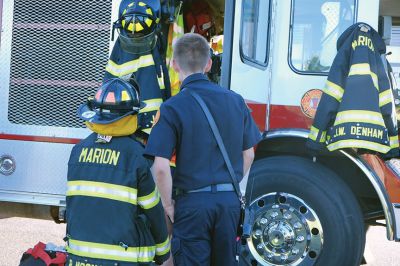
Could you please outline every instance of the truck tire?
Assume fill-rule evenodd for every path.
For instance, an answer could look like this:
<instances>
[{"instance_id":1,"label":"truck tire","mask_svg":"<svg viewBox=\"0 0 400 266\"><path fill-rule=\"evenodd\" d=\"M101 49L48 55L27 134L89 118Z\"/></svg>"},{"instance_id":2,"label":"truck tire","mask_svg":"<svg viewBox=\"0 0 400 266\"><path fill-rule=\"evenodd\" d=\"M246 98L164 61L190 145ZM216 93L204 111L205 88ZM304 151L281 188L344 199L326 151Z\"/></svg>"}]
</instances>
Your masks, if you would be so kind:
<instances>
[{"instance_id":1,"label":"truck tire","mask_svg":"<svg viewBox=\"0 0 400 266\"><path fill-rule=\"evenodd\" d=\"M246 197L250 203L250 210L255 215L250 238L241 247L240 265L292 265L351 266L360 265L365 245L365 231L362 213L356 198L349 188L335 173L323 166L308 159L294 156L277 156L258 160L252 166L247 187Z\"/></svg>"}]
</instances>

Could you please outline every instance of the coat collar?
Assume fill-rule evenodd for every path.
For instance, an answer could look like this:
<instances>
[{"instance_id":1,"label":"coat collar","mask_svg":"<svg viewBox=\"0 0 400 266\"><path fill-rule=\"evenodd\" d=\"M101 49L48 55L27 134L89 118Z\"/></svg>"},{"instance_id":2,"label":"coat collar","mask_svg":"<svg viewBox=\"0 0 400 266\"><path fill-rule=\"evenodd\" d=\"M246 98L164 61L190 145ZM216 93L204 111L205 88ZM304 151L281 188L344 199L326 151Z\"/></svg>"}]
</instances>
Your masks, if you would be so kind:
<instances>
[{"instance_id":1,"label":"coat collar","mask_svg":"<svg viewBox=\"0 0 400 266\"><path fill-rule=\"evenodd\" d=\"M195 73L190 75L184 79L181 85L181 89L185 88L189 83L193 83L194 82L203 80L207 81L209 80L205 74L199 73Z\"/></svg>"}]
</instances>

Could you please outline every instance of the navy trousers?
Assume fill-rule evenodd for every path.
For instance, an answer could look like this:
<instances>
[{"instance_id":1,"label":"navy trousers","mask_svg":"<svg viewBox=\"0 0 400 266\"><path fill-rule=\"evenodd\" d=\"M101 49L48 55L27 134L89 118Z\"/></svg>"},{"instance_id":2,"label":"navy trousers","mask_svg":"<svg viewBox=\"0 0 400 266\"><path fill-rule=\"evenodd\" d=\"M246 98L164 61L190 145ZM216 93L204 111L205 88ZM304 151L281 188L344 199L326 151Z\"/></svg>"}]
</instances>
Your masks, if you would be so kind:
<instances>
[{"instance_id":1,"label":"navy trousers","mask_svg":"<svg viewBox=\"0 0 400 266\"><path fill-rule=\"evenodd\" d=\"M240 204L237 196L235 192L198 192L179 195L175 200L175 213L173 229L172 250L175 266L205 266L209 265L218 266L234 266L239 264L236 259L237 251L237 246L236 235L240 212Z\"/></svg>"}]
</instances>

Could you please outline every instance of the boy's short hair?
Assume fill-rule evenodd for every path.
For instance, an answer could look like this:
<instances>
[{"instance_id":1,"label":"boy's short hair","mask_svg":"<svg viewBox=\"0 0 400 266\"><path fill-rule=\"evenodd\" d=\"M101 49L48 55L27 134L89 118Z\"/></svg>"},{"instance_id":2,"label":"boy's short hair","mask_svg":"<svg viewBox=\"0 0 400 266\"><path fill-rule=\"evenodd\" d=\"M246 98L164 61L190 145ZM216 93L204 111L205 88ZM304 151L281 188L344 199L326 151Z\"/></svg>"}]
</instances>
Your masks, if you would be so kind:
<instances>
[{"instance_id":1,"label":"boy's short hair","mask_svg":"<svg viewBox=\"0 0 400 266\"><path fill-rule=\"evenodd\" d=\"M194 33L186 33L175 42L173 46L173 57L176 62L181 69L185 72L190 73L194 73L203 72L210 58L210 48L208 43L206 39L202 36L198 34Z\"/></svg>"}]
</instances>

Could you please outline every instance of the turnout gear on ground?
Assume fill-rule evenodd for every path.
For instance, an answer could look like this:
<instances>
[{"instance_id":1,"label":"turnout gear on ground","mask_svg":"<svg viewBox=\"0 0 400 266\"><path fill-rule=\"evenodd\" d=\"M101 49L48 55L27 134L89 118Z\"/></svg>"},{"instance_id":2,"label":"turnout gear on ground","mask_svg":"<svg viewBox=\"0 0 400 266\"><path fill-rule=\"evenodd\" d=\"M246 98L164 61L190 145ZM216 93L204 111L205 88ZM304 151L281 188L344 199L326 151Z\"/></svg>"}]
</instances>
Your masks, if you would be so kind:
<instances>
[{"instance_id":1,"label":"turnout gear on ground","mask_svg":"<svg viewBox=\"0 0 400 266\"><path fill-rule=\"evenodd\" d=\"M130 123L129 117L137 117L140 101L137 91L127 82L116 79L108 81L98 90L93 100L88 104L82 105L86 108L92 104L104 110L94 112L93 118L85 117L82 106L79 112L80 116L91 123L91 128L97 132L92 134L73 147L68 164L68 179L66 197L67 209L66 213L67 225L67 248L68 256L67 265L74 265L78 262L99 265L117 265L121 266L150 264L154 260L159 265L169 257L170 244L164 217L164 212L157 189L150 171L150 164L143 156L144 146L131 135L122 135L130 132L123 128L121 133L115 125L121 122ZM118 110L114 116L104 115L105 107L110 111ZM112 132L109 136L100 134ZM118 107L124 107L123 113ZM107 131L107 127L112 127L112 130ZM99 121L103 124L94 123Z\"/></svg>"},{"instance_id":2,"label":"turnout gear on ground","mask_svg":"<svg viewBox=\"0 0 400 266\"><path fill-rule=\"evenodd\" d=\"M393 119L393 96L389 81L380 55L385 53L386 49L384 42L375 30L365 23L357 23L346 30L339 38L337 44L338 52L331 67L327 81L311 128L307 145L310 149L317 150L327 144L327 148L331 151L346 148L359 148L385 154L391 151L392 156L398 156L399 145L396 119Z\"/></svg>"}]
</instances>

